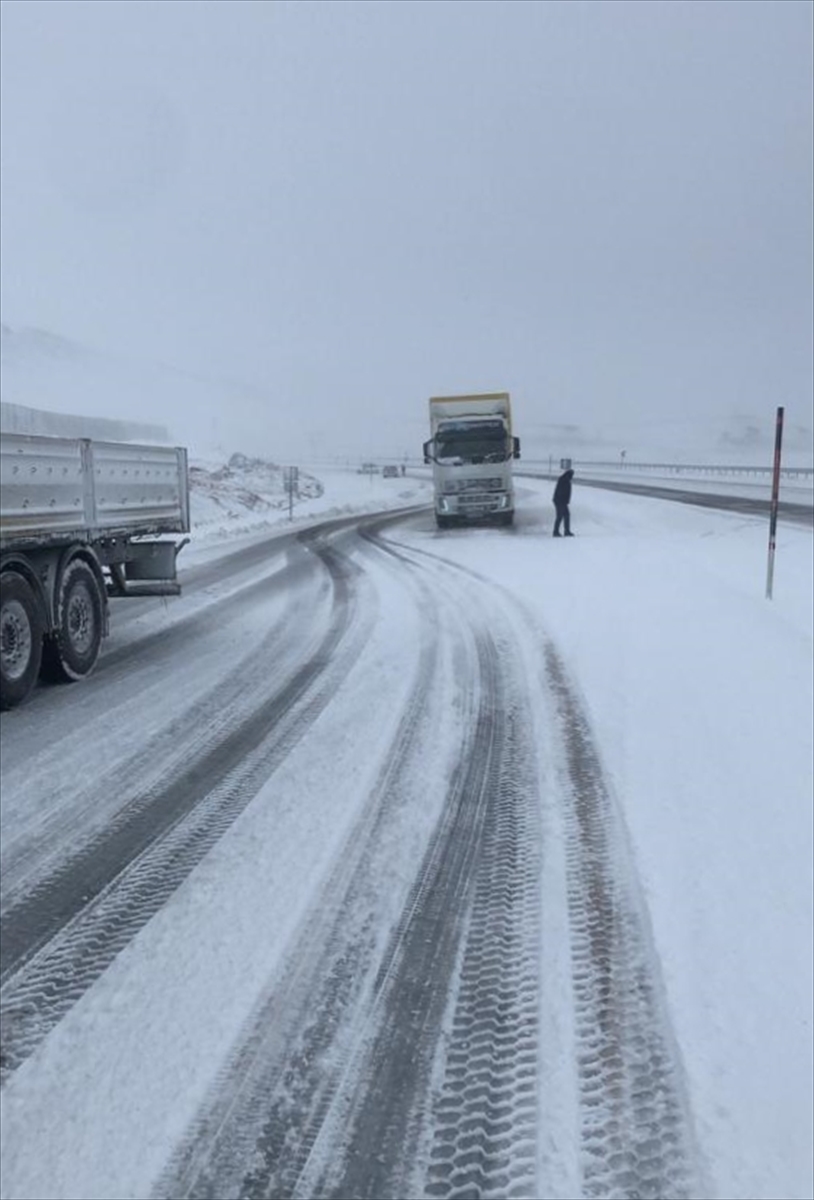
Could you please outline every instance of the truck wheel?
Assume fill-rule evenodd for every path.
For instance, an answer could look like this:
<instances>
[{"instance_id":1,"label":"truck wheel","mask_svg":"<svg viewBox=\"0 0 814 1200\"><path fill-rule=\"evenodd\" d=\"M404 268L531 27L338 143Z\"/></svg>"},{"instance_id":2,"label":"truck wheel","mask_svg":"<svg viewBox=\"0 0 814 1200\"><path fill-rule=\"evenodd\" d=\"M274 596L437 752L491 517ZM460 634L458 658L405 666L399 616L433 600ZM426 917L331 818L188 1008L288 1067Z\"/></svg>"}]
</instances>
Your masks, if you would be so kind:
<instances>
[{"instance_id":1,"label":"truck wheel","mask_svg":"<svg viewBox=\"0 0 814 1200\"><path fill-rule=\"evenodd\" d=\"M450 527L451 522L449 517L436 513L436 524L439 529L445 529Z\"/></svg>"},{"instance_id":2,"label":"truck wheel","mask_svg":"<svg viewBox=\"0 0 814 1200\"><path fill-rule=\"evenodd\" d=\"M18 705L28 696L36 681L39 672L43 648L43 621L40 606L34 591L23 576L14 571L7 571L0 576L0 709L9 709Z\"/></svg>"},{"instance_id":3,"label":"truck wheel","mask_svg":"<svg viewBox=\"0 0 814 1200\"><path fill-rule=\"evenodd\" d=\"M46 639L43 654L43 675L52 681L73 681L83 678L91 672L97 661L101 644L104 617L103 600L95 573L87 563L80 559L74 559L67 566L61 580L58 604L59 624L54 636Z\"/></svg>"}]
</instances>

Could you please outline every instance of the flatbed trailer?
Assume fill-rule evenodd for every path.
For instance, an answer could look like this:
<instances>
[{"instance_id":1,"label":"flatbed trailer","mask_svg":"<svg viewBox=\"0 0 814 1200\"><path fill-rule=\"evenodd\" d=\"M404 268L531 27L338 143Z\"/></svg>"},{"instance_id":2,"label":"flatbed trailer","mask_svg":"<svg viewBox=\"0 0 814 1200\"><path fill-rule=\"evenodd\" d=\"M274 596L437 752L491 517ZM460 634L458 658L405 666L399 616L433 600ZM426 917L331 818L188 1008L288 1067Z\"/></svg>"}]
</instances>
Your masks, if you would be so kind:
<instances>
[{"instance_id":1,"label":"flatbed trailer","mask_svg":"<svg viewBox=\"0 0 814 1200\"><path fill-rule=\"evenodd\" d=\"M0 708L9 709L25 701L39 678L72 681L88 676L97 662L102 640L109 631L109 597L179 594L175 559L189 538L176 542L169 536L189 533L190 521L187 451L182 448L3 433L0 437Z\"/></svg>"}]
</instances>

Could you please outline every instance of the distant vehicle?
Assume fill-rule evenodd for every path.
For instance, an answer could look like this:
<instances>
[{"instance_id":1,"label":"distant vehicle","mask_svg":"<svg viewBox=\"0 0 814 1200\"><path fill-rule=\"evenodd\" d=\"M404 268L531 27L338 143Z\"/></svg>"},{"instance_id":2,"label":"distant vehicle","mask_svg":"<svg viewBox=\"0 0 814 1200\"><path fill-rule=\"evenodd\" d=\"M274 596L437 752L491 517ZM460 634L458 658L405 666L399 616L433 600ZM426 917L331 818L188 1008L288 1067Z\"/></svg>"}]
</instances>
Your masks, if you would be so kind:
<instances>
[{"instance_id":1,"label":"distant vehicle","mask_svg":"<svg viewBox=\"0 0 814 1200\"><path fill-rule=\"evenodd\" d=\"M514 494L512 478L512 459L520 457L520 440L512 435L510 393L494 393L430 398L429 402L431 437L423 446L424 463L432 463L435 500L435 518L439 528L481 520L492 520L505 525L512 524L514 517Z\"/></svg>"},{"instance_id":2,"label":"distant vehicle","mask_svg":"<svg viewBox=\"0 0 814 1200\"><path fill-rule=\"evenodd\" d=\"M76 681L92 672L109 625L109 597L179 594L175 558L187 541L155 540L156 535L187 533L190 528L188 469L186 449L3 433L0 443L0 708L9 709L25 701L39 677L55 680Z\"/></svg>"},{"instance_id":3,"label":"distant vehicle","mask_svg":"<svg viewBox=\"0 0 814 1200\"><path fill-rule=\"evenodd\" d=\"M388 478L399 477L399 469L397 465L393 464L388 464L383 467L382 472L383 477Z\"/></svg>"},{"instance_id":4,"label":"distant vehicle","mask_svg":"<svg viewBox=\"0 0 814 1200\"><path fill-rule=\"evenodd\" d=\"M376 463L370 462L363 462L358 470L358 473L371 475L378 474L379 469Z\"/></svg>"}]
</instances>

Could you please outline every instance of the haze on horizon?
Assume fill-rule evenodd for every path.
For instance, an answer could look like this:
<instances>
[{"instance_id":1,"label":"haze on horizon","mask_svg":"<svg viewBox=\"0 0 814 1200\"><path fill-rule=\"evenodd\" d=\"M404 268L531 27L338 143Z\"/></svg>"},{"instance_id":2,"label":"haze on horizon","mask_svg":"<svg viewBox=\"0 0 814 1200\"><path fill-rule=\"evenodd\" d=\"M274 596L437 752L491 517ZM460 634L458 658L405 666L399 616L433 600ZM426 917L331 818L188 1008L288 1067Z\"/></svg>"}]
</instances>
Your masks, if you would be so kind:
<instances>
[{"instance_id":1,"label":"haze on horizon","mask_svg":"<svg viewBox=\"0 0 814 1200\"><path fill-rule=\"evenodd\" d=\"M509 389L527 431L546 423L667 425L681 415L702 423L740 411L771 420L776 404L809 429L812 424L814 292L812 232L812 4L787 0L536 2L332 0L328 2L1 0L2 315L9 327L40 327L108 354L167 364L198 377L243 381L263 397L250 408L258 429L292 427L325 446L384 427L423 439L426 398L433 393Z\"/></svg>"}]
</instances>

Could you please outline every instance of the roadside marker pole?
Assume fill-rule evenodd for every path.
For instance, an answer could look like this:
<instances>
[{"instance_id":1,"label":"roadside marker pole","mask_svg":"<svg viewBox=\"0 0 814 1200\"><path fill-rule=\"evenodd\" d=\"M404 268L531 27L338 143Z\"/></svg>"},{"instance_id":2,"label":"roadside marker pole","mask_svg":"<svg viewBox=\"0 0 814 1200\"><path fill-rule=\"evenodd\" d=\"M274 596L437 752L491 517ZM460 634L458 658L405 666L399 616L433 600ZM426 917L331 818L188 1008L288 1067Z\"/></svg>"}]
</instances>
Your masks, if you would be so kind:
<instances>
[{"instance_id":1,"label":"roadside marker pole","mask_svg":"<svg viewBox=\"0 0 814 1200\"><path fill-rule=\"evenodd\" d=\"M293 520L293 501L295 490L299 496L298 485L298 467L283 467L283 475L284 485L288 495L289 505L289 520Z\"/></svg>"},{"instance_id":2,"label":"roadside marker pole","mask_svg":"<svg viewBox=\"0 0 814 1200\"><path fill-rule=\"evenodd\" d=\"M777 410L771 506L766 589L766 598L771 599L773 592L773 581L776 544L776 534L779 498L780 467L784 409L781 405Z\"/></svg>"}]
</instances>

